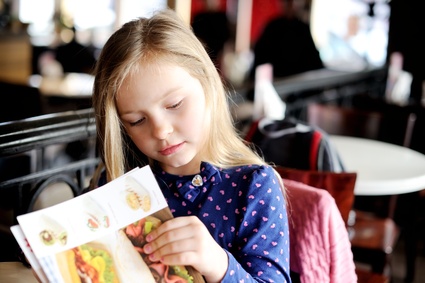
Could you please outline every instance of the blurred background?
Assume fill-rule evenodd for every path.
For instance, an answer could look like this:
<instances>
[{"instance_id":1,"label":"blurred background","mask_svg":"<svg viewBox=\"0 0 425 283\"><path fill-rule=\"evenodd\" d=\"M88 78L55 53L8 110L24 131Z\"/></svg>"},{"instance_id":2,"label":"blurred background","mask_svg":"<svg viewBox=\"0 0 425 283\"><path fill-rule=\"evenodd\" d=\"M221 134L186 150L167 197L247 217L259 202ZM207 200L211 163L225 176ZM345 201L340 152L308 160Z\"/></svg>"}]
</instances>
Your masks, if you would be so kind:
<instances>
[{"instance_id":1,"label":"blurred background","mask_svg":"<svg viewBox=\"0 0 425 283\"><path fill-rule=\"evenodd\" d=\"M272 81L274 89L286 105L286 115L305 119L309 103L339 104L362 110L373 110L394 119L376 132L388 131L385 141L405 146L424 154L425 150L425 98L425 44L423 38L425 30L424 1L412 0L0 0L0 94L2 98L0 105L0 122L6 130L3 139L10 135L6 122L52 113L90 108L93 79L93 68L104 44L111 34L127 21L140 17L149 16L156 11L168 7L175 9L192 28L196 36L201 40L230 90L229 94L235 100L238 110L235 121L241 129L252 120L256 67L269 62L272 66ZM404 219L410 219L403 214L397 224L411 228L419 244L402 234L403 242L398 240L393 261L393 282L425 282L423 271L425 248L425 212L424 207L425 195L425 190L400 202L412 220L406 225ZM44 148L42 169L52 168L93 154L95 133L84 130L90 142L77 140L68 144ZM15 188L3 189L0 199L0 221L7 220L3 230L0 222L0 233L8 234L6 240L1 240L3 248L14 248L10 243L9 227L15 220L13 216L23 211L16 210L11 201L16 193ZM32 172L33 159L24 156L28 161L18 159L0 166L0 182ZM403 122L400 128L393 122L398 111L417 115L413 131ZM413 243L411 261L405 259L403 253L409 241ZM13 251L1 253L0 261L9 260ZM403 143L405 134L409 133L409 145ZM49 129L42 133L50 136L54 131ZM80 120L78 115L71 119ZM336 129L332 123L330 130ZM8 159L4 155L0 161Z\"/></svg>"},{"instance_id":2,"label":"blurred background","mask_svg":"<svg viewBox=\"0 0 425 283\"><path fill-rule=\"evenodd\" d=\"M112 32L125 22L134 18L149 15L156 10L169 6L178 9L188 22L193 26L199 37L209 41L212 54L225 77L236 85L244 83L247 79L247 74L253 66L255 46L270 21L283 15L289 15L293 9L297 17L309 26L315 46L325 67L341 70L355 71L375 67L381 67L389 63L390 53L399 52L403 59L402 68L414 76L410 95L414 101L422 99L424 74L424 44L420 38L425 26L421 1L383 0L248 0L244 1L232 0L153 0L147 1L133 0L0 0L0 80L27 83L32 77L32 84L37 85L37 78L31 75L59 76L66 72L89 73L103 45ZM281 40L286 41L287 45L293 44L290 35L282 34ZM290 9L285 2L295 2Z\"/></svg>"}]
</instances>

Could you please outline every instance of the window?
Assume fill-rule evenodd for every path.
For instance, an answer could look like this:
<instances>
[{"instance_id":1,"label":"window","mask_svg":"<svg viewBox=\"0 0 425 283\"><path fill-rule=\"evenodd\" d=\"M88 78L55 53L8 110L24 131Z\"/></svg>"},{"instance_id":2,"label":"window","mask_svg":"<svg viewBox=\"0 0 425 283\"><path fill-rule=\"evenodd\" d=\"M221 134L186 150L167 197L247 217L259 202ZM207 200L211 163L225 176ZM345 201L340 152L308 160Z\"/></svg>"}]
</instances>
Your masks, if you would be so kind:
<instances>
[{"instance_id":1,"label":"window","mask_svg":"<svg viewBox=\"0 0 425 283\"><path fill-rule=\"evenodd\" d=\"M314 0L312 5L311 18L311 29L313 37L318 48L323 61L329 68L363 69L369 67L380 67L384 65L386 61L388 40L390 9L388 0Z\"/></svg>"},{"instance_id":2,"label":"window","mask_svg":"<svg viewBox=\"0 0 425 283\"><path fill-rule=\"evenodd\" d=\"M18 17L21 22L29 24L28 28L28 32L31 37L33 45L47 45L51 44L54 40L54 36L55 28L53 18L54 18L55 4L55 0L40 0L36 1L30 0L21 0L17 2L13 2L13 6L12 10L17 10ZM20 5L16 7L17 4Z\"/></svg>"},{"instance_id":3,"label":"window","mask_svg":"<svg viewBox=\"0 0 425 283\"><path fill-rule=\"evenodd\" d=\"M113 31L129 20L139 17L151 15L155 10L162 9L167 7L167 0L151 0L147 1L135 0L36 0L14 0L13 3L14 8L21 22L29 24L28 31L33 45L46 46L54 45L56 41L70 41L60 31L75 27L77 31L77 39L81 44L92 45L97 48L101 48ZM55 7L57 2L60 7Z\"/></svg>"}]
</instances>

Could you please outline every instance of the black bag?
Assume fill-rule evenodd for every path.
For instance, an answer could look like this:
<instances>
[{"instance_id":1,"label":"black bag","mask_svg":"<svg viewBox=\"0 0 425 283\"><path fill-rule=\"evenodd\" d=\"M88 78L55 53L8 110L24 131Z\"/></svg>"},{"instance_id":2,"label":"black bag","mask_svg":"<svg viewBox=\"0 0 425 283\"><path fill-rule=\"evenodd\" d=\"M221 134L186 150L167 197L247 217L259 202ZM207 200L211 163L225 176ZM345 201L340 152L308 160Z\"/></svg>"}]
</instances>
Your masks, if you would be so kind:
<instances>
[{"instance_id":1,"label":"black bag","mask_svg":"<svg viewBox=\"0 0 425 283\"><path fill-rule=\"evenodd\" d=\"M245 138L245 140L254 144L257 151L264 157L266 161L285 167L303 170L312 170L323 171L340 172L344 171L343 165L335 149L330 143L328 136L324 131L293 118L289 117L282 120L271 120L266 117L252 123L250 128Z\"/></svg>"}]
</instances>

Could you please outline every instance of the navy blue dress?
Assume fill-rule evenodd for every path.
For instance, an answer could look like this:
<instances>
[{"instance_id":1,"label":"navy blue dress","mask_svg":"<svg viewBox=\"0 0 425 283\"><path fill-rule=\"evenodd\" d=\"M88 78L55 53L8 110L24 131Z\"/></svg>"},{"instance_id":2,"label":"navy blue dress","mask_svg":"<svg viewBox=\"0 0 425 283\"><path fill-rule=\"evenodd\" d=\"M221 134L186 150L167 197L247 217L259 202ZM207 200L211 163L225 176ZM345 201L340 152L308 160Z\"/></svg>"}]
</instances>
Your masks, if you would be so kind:
<instances>
[{"instance_id":1,"label":"navy blue dress","mask_svg":"<svg viewBox=\"0 0 425 283\"><path fill-rule=\"evenodd\" d=\"M197 216L205 225L215 240L227 251L229 262L229 267L222 282L291 282L289 266L289 237L288 222L285 199L282 194L279 183L271 167L257 165L236 167L228 169L217 168L203 161L199 175L202 177L202 185L195 186L192 181L196 175L186 176L171 175L158 168L153 168L154 173L174 217L193 215Z\"/></svg>"}]
</instances>

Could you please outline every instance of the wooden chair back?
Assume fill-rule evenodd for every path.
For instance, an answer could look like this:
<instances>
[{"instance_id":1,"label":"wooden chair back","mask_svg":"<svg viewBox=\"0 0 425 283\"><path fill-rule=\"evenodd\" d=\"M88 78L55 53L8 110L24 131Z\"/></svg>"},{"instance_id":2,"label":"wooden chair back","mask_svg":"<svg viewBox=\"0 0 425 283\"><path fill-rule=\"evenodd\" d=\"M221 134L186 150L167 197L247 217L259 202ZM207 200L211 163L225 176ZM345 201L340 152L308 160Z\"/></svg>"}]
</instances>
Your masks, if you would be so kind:
<instances>
[{"instance_id":1,"label":"wooden chair back","mask_svg":"<svg viewBox=\"0 0 425 283\"><path fill-rule=\"evenodd\" d=\"M411 142L414 127L416 120L416 114L401 106L391 105L386 108L382 107L374 109L364 108L344 107L336 105L312 103L308 105L307 112L307 122L322 129L329 134L359 137L378 140L390 143L409 147Z\"/></svg>"},{"instance_id":2,"label":"wooden chair back","mask_svg":"<svg viewBox=\"0 0 425 283\"><path fill-rule=\"evenodd\" d=\"M327 190L334 199L344 221L347 224L349 220L349 216L353 206L354 200L354 190L357 174L345 172L338 173L325 171L317 171L301 170L277 166L275 169L283 178L297 181L318 188Z\"/></svg>"},{"instance_id":3,"label":"wooden chair back","mask_svg":"<svg viewBox=\"0 0 425 283\"><path fill-rule=\"evenodd\" d=\"M362 137L373 139L377 139L379 135L379 128L382 122L383 116L381 113L377 112L357 110L350 108L346 108L333 105L318 104L314 103L309 105L307 111L307 120L309 124L317 126L329 134L333 134L349 136Z\"/></svg>"}]
</instances>

